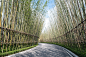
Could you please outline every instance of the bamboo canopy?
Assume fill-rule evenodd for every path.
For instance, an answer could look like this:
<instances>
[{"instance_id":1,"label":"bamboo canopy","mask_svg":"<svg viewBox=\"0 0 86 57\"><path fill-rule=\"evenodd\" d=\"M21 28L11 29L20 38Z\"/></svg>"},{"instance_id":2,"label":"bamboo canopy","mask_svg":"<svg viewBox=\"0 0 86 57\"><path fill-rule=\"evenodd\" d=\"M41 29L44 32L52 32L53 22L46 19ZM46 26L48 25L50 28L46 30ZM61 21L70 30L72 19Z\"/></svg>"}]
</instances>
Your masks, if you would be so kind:
<instances>
[{"instance_id":1,"label":"bamboo canopy","mask_svg":"<svg viewBox=\"0 0 86 57\"><path fill-rule=\"evenodd\" d=\"M45 42L57 44L65 47L71 50L82 57L86 57L85 53L86 55L86 0L54 0L55 6L52 11L51 9L49 12L50 12L49 21L50 24L45 29L43 33L41 33L39 41L41 42Z\"/></svg>"},{"instance_id":2,"label":"bamboo canopy","mask_svg":"<svg viewBox=\"0 0 86 57\"><path fill-rule=\"evenodd\" d=\"M35 1L37 0L0 0L0 55L6 52L17 50L22 48L27 47L34 45L36 45L38 42L39 36L42 30L44 19L44 14L45 10L44 10L47 0L46 0L44 4L41 3L44 1L39 0Z\"/></svg>"}]
</instances>

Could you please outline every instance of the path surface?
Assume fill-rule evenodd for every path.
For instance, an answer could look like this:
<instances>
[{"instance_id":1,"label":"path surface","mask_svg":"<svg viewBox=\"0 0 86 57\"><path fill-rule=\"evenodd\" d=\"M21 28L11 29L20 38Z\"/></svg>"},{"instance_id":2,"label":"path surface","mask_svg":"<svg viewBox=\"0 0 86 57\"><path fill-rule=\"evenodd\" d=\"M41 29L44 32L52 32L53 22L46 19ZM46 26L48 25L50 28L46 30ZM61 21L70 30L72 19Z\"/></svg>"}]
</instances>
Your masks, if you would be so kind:
<instances>
[{"instance_id":1,"label":"path surface","mask_svg":"<svg viewBox=\"0 0 86 57\"><path fill-rule=\"evenodd\" d=\"M7 57L74 57L69 55L71 54L67 54L69 53L67 52L60 46L52 44L40 43L39 44L39 45L31 49L29 49L25 51L17 53L12 55L6 56Z\"/></svg>"}]
</instances>

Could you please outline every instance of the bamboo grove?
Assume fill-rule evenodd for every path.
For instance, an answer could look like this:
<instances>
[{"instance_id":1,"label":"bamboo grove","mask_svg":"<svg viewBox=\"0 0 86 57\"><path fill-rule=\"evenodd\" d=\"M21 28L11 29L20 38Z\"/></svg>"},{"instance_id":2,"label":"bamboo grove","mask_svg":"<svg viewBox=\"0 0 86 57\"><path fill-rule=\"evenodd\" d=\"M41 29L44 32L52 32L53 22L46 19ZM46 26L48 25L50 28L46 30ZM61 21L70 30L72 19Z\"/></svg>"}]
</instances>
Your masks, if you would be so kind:
<instances>
[{"instance_id":1,"label":"bamboo grove","mask_svg":"<svg viewBox=\"0 0 86 57\"><path fill-rule=\"evenodd\" d=\"M46 1L43 5L42 2L44 1L38 0L0 0L0 54L11 51L17 50L22 48L27 47L34 45L36 45L38 42L39 36L41 32L43 24L44 20L43 22L44 16L44 12L45 12L44 8L46 7L47 1L47 0Z\"/></svg>"},{"instance_id":2,"label":"bamboo grove","mask_svg":"<svg viewBox=\"0 0 86 57\"><path fill-rule=\"evenodd\" d=\"M55 9L52 10L56 12L53 12L51 11L52 18L51 16L49 20L50 21L50 25L49 28L46 28L45 32L40 35L40 40L38 41L42 42L46 42L55 43L63 46L70 49L71 50L77 54L83 56L81 57L86 57L86 0L54 0L55 2Z\"/></svg>"}]
</instances>

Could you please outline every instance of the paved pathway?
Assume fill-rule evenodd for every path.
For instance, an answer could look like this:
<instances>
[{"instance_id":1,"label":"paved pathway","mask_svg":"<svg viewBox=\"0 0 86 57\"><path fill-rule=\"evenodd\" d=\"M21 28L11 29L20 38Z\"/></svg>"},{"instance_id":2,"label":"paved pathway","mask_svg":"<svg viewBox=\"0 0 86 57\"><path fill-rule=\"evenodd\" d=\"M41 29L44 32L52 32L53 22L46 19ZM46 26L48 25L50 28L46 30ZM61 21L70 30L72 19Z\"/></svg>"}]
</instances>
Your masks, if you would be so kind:
<instances>
[{"instance_id":1,"label":"paved pathway","mask_svg":"<svg viewBox=\"0 0 86 57\"><path fill-rule=\"evenodd\" d=\"M39 45L31 49L29 49L25 51L17 53L12 55L6 56L7 57L75 57L73 56L72 56L67 52L64 50L65 49L60 46L52 44L40 43L39 44Z\"/></svg>"}]
</instances>

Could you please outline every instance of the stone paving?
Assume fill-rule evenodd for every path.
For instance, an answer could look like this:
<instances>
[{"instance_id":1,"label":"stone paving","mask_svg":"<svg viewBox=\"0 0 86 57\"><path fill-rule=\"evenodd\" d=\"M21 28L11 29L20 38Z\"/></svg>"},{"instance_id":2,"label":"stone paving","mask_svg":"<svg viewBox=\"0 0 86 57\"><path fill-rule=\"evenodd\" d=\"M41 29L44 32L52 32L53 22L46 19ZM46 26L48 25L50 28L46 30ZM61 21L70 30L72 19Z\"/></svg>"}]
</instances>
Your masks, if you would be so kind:
<instances>
[{"instance_id":1,"label":"stone paving","mask_svg":"<svg viewBox=\"0 0 86 57\"><path fill-rule=\"evenodd\" d=\"M11 55L5 57L74 57L72 56L71 56L60 46L52 44L43 43L39 43L39 45L31 49L29 49L25 51L24 51Z\"/></svg>"}]
</instances>

